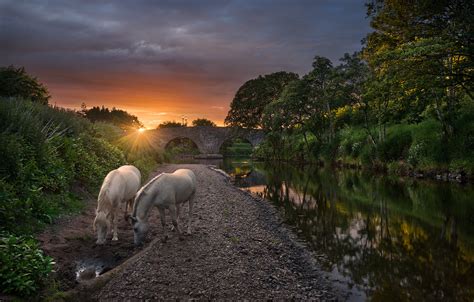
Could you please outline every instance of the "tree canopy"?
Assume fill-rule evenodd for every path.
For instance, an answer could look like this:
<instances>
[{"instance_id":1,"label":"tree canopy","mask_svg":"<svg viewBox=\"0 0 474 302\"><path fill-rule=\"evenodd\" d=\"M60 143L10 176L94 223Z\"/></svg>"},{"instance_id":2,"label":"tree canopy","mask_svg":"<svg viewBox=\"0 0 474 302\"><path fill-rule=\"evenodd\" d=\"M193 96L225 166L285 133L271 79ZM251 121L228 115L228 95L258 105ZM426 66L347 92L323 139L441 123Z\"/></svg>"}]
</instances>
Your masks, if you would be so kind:
<instances>
[{"instance_id":1,"label":"tree canopy","mask_svg":"<svg viewBox=\"0 0 474 302\"><path fill-rule=\"evenodd\" d=\"M0 96L5 97L16 97L47 105L50 98L50 96L46 86L39 82L37 78L28 74L23 67L15 68L14 66L0 67Z\"/></svg>"},{"instance_id":2,"label":"tree canopy","mask_svg":"<svg viewBox=\"0 0 474 302\"><path fill-rule=\"evenodd\" d=\"M262 76L248 81L239 88L230 106L230 110L225 120L226 125L248 128L255 128L262 127L262 116L265 106L278 99L285 86L292 81L298 79L298 75L294 73L282 71Z\"/></svg>"},{"instance_id":3,"label":"tree canopy","mask_svg":"<svg viewBox=\"0 0 474 302\"><path fill-rule=\"evenodd\" d=\"M161 123L157 126L158 130L160 128L168 128L181 127L185 127L185 125L181 123L174 121L165 121Z\"/></svg>"},{"instance_id":4,"label":"tree canopy","mask_svg":"<svg viewBox=\"0 0 474 302\"><path fill-rule=\"evenodd\" d=\"M472 34L474 30L474 22L472 16L474 5L470 0L413 1L395 0L373 0L368 3L368 14L371 18L371 26L376 30L367 36L364 56L373 71L376 94L384 93L384 97L396 101L392 107L402 116L411 111L411 118L419 116L424 112L432 113L442 122L445 135L450 136L454 130L453 123L465 95L472 103L473 95L473 76L474 70L473 59Z\"/></svg>"},{"instance_id":5,"label":"tree canopy","mask_svg":"<svg viewBox=\"0 0 474 302\"><path fill-rule=\"evenodd\" d=\"M192 124L194 127L199 126L207 126L216 127L217 125L212 121L208 119L204 118L199 118L192 121Z\"/></svg>"},{"instance_id":6,"label":"tree canopy","mask_svg":"<svg viewBox=\"0 0 474 302\"><path fill-rule=\"evenodd\" d=\"M123 129L131 128L135 128L135 129L143 127L143 125L136 116L129 113L125 111L114 107L110 110L109 108L103 107L95 106L88 110L83 103L83 108L82 113L86 118L93 122L101 121L111 123Z\"/></svg>"}]
</instances>

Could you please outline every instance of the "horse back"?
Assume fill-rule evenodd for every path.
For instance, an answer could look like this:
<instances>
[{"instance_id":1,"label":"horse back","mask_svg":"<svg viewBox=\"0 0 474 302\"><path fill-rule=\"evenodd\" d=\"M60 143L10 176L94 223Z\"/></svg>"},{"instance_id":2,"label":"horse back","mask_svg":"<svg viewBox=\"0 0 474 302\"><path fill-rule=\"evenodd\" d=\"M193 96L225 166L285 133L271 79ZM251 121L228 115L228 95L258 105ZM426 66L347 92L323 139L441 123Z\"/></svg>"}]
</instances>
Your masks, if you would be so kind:
<instances>
[{"instance_id":1,"label":"horse back","mask_svg":"<svg viewBox=\"0 0 474 302\"><path fill-rule=\"evenodd\" d=\"M123 166L117 169L113 170L107 175L101 188L101 191L99 195L99 200L102 195L106 195L110 202L116 205L122 202L126 201L130 199L135 195L139 188L141 183L141 176L139 170L133 166L127 165L129 166Z\"/></svg>"},{"instance_id":2,"label":"horse back","mask_svg":"<svg viewBox=\"0 0 474 302\"><path fill-rule=\"evenodd\" d=\"M194 174L191 170L187 169L180 169L170 174L166 174L165 178L163 179L164 185L169 191L168 198L174 198L176 203L181 203L187 201L195 193L196 187L196 179Z\"/></svg>"}]
</instances>

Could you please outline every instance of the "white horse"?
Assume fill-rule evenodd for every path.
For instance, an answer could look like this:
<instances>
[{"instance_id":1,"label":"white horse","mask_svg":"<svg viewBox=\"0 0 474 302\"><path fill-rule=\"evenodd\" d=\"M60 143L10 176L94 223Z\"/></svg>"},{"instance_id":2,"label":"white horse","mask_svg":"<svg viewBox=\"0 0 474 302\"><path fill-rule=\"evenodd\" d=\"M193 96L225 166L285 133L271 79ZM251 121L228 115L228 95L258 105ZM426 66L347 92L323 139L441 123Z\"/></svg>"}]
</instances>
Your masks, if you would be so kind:
<instances>
[{"instance_id":1,"label":"white horse","mask_svg":"<svg viewBox=\"0 0 474 302\"><path fill-rule=\"evenodd\" d=\"M165 209L169 209L173 225L181 239L182 235L181 229L179 228L178 221L181 205L187 201L189 202L188 228L187 233L191 235L192 229L192 221L193 201L196 189L196 178L194 173L188 169L179 169L172 173L163 173L155 177L139 190L136 196L134 204L133 213L131 217L134 233L134 242L136 246L142 244L148 230L148 224L147 222L150 210L154 205L158 208L164 233L163 240L165 241L167 237L166 232L165 213Z\"/></svg>"},{"instance_id":2,"label":"white horse","mask_svg":"<svg viewBox=\"0 0 474 302\"><path fill-rule=\"evenodd\" d=\"M118 240L117 230L118 218L118 210L125 202L125 216L131 203L141 184L141 175L139 170L135 167L131 165L125 165L108 173L103 182L98 198L98 204L96 212L96 216L93 224L95 232L97 229L97 244L104 244L106 240L106 237L111 228L111 224L113 224L113 236L112 240Z\"/></svg>"}]
</instances>

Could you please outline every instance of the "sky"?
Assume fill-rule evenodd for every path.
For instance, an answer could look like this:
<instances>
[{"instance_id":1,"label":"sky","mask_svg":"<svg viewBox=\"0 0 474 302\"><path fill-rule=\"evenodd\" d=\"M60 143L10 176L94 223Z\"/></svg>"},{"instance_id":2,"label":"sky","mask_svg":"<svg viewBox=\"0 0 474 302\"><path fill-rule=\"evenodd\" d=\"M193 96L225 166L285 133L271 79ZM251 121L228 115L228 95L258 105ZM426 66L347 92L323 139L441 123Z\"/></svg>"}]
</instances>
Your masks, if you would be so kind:
<instances>
[{"instance_id":1,"label":"sky","mask_svg":"<svg viewBox=\"0 0 474 302\"><path fill-rule=\"evenodd\" d=\"M83 102L89 107L96 106L117 107L138 116L147 128L153 128L163 121L172 120L180 121L184 115L189 121L199 118L207 118L222 126L235 92L246 81L261 75L284 70L298 73L301 77L310 70L313 57L317 55L328 57L336 64L343 54L360 50L362 40L370 30L363 0L209 0L125 1L59 0L45 1L0 0L0 66L22 66L47 86L52 97L49 103L64 107L79 109Z\"/></svg>"}]
</instances>

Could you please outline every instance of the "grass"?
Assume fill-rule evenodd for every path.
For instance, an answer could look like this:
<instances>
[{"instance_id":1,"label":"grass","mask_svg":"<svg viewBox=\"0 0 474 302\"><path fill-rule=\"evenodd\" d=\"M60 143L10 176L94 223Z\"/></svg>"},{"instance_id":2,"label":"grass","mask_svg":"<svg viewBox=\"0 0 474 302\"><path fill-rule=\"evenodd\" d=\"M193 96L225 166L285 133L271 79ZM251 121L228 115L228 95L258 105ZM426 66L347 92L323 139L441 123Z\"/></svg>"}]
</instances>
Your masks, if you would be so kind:
<instances>
[{"instance_id":1,"label":"grass","mask_svg":"<svg viewBox=\"0 0 474 302\"><path fill-rule=\"evenodd\" d=\"M84 207L81 196L75 194L75 188L80 187L95 195L108 172L126 163L134 164L140 169L144 180L160 159L155 149L145 148L152 144L137 133L126 134L117 127L101 123L93 124L75 112L19 99L0 99L0 204L0 230L3 238L8 238L14 248L2 249L0 253L4 259L25 259L33 255L41 255L41 250L34 239L23 240L23 235L32 235L54 221L62 214L76 213ZM14 278L8 275L1 275L2 291L25 296L33 295L48 282L44 280L53 267L41 265L34 265L31 272ZM9 272L20 271L27 267L24 262L11 260ZM32 278L40 273L41 277Z\"/></svg>"}]
</instances>

